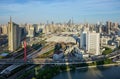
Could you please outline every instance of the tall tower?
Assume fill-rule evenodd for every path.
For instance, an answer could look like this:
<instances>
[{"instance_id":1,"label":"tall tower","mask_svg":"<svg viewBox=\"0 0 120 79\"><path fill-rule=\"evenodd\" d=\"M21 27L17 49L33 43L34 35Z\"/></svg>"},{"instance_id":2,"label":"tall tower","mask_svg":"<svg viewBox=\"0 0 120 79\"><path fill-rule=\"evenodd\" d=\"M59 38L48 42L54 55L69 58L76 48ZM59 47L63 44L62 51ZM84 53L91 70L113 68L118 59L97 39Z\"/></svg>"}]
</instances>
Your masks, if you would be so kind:
<instances>
[{"instance_id":1,"label":"tall tower","mask_svg":"<svg viewBox=\"0 0 120 79\"><path fill-rule=\"evenodd\" d=\"M34 37L35 33L35 28L31 25L29 25L29 28L27 37Z\"/></svg>"},{"instance_id":2,"label":"tall tower","mask_svg":"<svg viewBox=\"0 0 120 79\"><path fill-rule=\"evenodd\" d=\"M20 47L20 42L21 44L20 40L21 42L21 34L20 30L19 25L14 23L13 21L12 23L12 18L10 16L10 22L8 22L8 50L11 51L11 52L16 50L16 49Z\"/></svg>"},{"instance_id":3,"label":"tall tower","mask_svg":"<svg viewBox=\"0 0 120 79\"><path fill-rule=\"evenodd\" d=\"M106 23L107 28L107 32L109 35L112 27L112 22L108 21Z\"/></svg>"},{"instance_id":4,"label":"tall tower","mask_svg":"<svg viewBox=\"0 0 120 79\"><path fill-rule=\"evenodd\" d=\"M87 31L82 31L81 35L80 39L81 37L80 44L80 48L84 49L85 51L86 47L86 39Z\"/></svg>"},{"instance_id":5,"label":"tall tower","mask_svg":"<svg viewBox=\"0 0 120 79\"><path fill-rule=\"evenodd\" d=\"M89 54L96 55L100 55L100 34L95 32L88 32L87 35L86 40L87 38L86 43L86 49L87 49Z\"/></svg>"}]
</instances>

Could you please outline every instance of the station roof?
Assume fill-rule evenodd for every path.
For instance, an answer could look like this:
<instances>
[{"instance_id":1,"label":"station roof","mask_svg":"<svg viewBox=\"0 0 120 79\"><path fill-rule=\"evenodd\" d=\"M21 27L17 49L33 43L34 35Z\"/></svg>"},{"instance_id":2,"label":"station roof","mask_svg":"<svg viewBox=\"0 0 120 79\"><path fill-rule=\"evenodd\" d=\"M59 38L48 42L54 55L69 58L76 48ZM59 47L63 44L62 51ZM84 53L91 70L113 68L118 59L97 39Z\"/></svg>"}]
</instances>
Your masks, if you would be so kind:
<instances>
[{"instance_id":1,"label":"station roof","mask_svg":"<svg viewBox=\"0 0 120 79\"><path fill-rule=\"evenodd\" d=\"M53 36L45 41L49 42L53 42L62 43L60 42L69 43L76 43L76 41L73 37L69 36Z\"/></svg>"}]
</instances>

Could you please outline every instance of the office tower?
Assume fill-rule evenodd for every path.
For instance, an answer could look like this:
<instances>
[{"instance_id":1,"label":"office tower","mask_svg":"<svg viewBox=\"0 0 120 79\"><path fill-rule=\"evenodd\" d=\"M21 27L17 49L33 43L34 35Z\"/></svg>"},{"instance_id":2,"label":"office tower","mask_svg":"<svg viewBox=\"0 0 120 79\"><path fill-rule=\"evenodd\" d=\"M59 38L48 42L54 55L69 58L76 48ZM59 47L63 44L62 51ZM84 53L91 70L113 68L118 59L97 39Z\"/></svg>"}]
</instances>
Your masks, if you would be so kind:
<instances>
[{"instance_id":1,"label":"office tower","mask_svg":"<svg viewBox=\"0 0 120 79\"><path fill-rule=\"evenodd\" d=\"M54 25L52 24L50 24L49 28L50 26L50 32L53 33L54 33Z\"/></svg>"},{"instance_id":2,"label":"office tower","mask_svg":"<svg viewBox=\"0 0 120 79\"><path fill-rule=\"evenodd\" d=\"M86 49L86 39L87 31L82 31L80 38L80 48L87 50Z\"/></svg>"},{"instance_id":3,"label":"office tower","mask_svg":"<svg viewBox=\"0 0 120 79\"><path fill-rule=\"evenodd\" d=\"M27 37L34 37L35 33L35 30L33 26L31 25L30 25L28 30L28 34Z\"/></svg>"},{"instance_id":4,"label":"office tower","mask_svg":"<svg viewBox=\"0 0 120 79\"><path fill-rule=\"evenodd\" d=\"M40 26L37 24L33 24L32 26L34 27L34 31L35 33L39 33L40 29Z\"/></svg>"},{"instance_id":5,"label":"office tower","mask_svg":"<svg viewBox=\"0 0 120 79\"><path fill-rule=\"evenodd\" d=\"M12 52L13 51L14 51L20 47L21 41L21 33L19 29L19 25L13 22L12 21L10 17L10 22L8 22L8 50Z\"/></svg>"},{"instance_id":6,"label":"office tower","mask_svg":"<svg viewBox=\"0 0 120 79\"><path fill-rule=\"evenodd\" d=\"M46 26L44 26L43 29L43 33L45 33L46 35L47 31Z\"/></svg>"},{"instance_id":7,"label":"office tower","mask_svg":"<svg viewBox=\"0 0 120 79\"><path fill-rule=\"evenodd\" d=\"M116 21L115 23L113 23L114 30L115 29L117 29L119 25Z\"/></svg>"},{"instance_id":8,"label":"office tower","mask_svg":"<svg viewBox=\"0 0 120 79\"><path fill-rule=\"evenodd\" d=\"M21 33L21 40L23 40L26 36L26 31L25 27L20 27Z\"/></svg>"},{"instance_id":9,"label":"office tower","mask_svg":"<svg viewBox=\"0 0 120 79\"><path fill-rule=\"evenodd\" d=\"M2 34L7 35L8 33L8 25L2 25Z\"/></svg>"},{"instance_id":10,"label":"office tower","mask_svg":"<svg viewBox=\"0 0 120 79\"><path fill-rule=\"evenodd\" d=\"M45 34L48 34L49 32L49 30L48 25L45 25L44 30Z\"/></svg>"},{"instance_id":11,"label":"office tower","mask_svg":"<svg viewBox=\"0 0 120 79\"><path fill-rule=\"evenodd\" d=\"M100 34L95 32L88 32L86 36L86 48L89 54L94 55L100 55Z\"/></svg>"},{"instance_id":12,"label":"office tower","mask_svg":"<svg viewBox=\"0 0 120 79\"><path fill-rule=\"evenodd\" d=\"M25 26L26 34L28 34L29 28L30 25L26 23Z\"/></svg>"},{"instance_id":13,"label":"office tower","mask_svg":"<svg viewBox=\"0 0 120 79\"><path fill-rule=\"evenodd\" d=\"M106 30L109 35L112 28L112 22L108 21L107 20L106 25L107 29Z\"/></svg>"},{"instance_id":14,"label":"office tower","mask_svg":"<svg viewBox=\"0 0 120 79\"><path fill-rule=\"evenodd\" d=\"M55 25L53 21L52 20L51 26L53 34L55 31Z\"/></svg>"},{"instance_id":15,"label":"office tower","mask_svg":"<svg viewBox=\"0 0 120 79\"><path fill-rule=\"evenodd\" d=\"M103 25L101 21L100 24L99 33L103 32L102 31L102 29Z\"/></svg>"}]
</instances>

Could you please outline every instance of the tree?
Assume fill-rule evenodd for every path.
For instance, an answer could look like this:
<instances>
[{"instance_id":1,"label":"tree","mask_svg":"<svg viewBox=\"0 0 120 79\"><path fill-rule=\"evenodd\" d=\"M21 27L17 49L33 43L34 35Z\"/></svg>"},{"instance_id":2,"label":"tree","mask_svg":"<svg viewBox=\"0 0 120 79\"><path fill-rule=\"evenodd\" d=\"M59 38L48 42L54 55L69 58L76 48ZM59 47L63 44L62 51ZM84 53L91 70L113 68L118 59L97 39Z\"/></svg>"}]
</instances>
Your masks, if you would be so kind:
<instances>
[{"instance_id":1,"label":"tree","mask_svg":"<svg viewBox=\"0 0 120 79\"><path fill-rule=\"evenodd\" d=\"M105 47L105 50L101 53L104 55L110 54L112 51L112 49L107 47Z\"/></svg>"}]
</instances>

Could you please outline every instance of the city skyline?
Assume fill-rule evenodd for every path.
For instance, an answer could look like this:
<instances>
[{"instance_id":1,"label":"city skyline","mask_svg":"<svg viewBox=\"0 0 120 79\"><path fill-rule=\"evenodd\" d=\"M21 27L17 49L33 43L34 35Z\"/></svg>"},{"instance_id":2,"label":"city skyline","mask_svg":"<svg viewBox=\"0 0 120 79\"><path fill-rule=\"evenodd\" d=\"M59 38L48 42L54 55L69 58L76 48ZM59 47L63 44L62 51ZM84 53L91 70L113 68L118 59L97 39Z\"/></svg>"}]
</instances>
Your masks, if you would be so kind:
<instances>
[{"instance_id":1,"label":"city skyline","mask_svg":"<svg viewBox=\"0 0 120 79\"><path fill-rule=\"evenodd\" d=\"M82 1L76 0L0 0L0 24L5 24L9 21L9 17L12 16L14 21L18 23L37 23L49 21L50 23L51 21L58 22L68 22L68 20L73 18L74 22L79 23L89 22L90 23L95 23L99 21L105 22L109 20L110 21L116 22L120 22L120 5L119 7L120 1L118 0L90 0L92 1L86 0L80 0Z\"/></svg>"}]
</instances>

